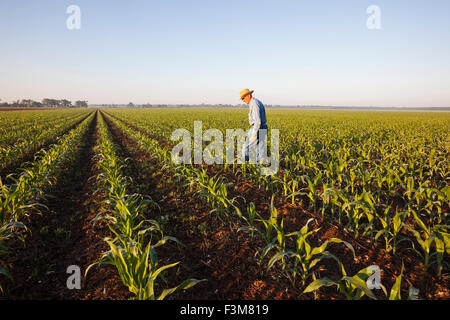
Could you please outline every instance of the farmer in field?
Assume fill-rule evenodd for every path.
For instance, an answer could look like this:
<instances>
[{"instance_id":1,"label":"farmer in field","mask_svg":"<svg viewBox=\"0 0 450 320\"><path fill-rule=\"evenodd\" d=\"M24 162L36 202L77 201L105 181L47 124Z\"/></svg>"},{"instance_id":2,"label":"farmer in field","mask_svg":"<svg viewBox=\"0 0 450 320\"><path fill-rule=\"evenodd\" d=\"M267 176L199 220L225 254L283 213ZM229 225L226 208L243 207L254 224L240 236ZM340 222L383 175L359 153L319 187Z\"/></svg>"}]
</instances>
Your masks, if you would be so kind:
<instances>
[{"instance_id":1,"label":"farmer in field","mask_svg":"<svg viewBox=\"0 0 450 320\"><path fill-rule=\"evenodd\" d=\"M265 140L267 135L267 122L265 108L262 102L252 96L253 92L248 89L245 89L240 92L240 99L249 106L249 123L251 127L248 132L246 141L243 146L242 157L247 163L250 159L250 154L255 151L255 160L252 155L252 163L256 161L257 165L263 159L264 155Z\"/></svg>"}]
</instances>

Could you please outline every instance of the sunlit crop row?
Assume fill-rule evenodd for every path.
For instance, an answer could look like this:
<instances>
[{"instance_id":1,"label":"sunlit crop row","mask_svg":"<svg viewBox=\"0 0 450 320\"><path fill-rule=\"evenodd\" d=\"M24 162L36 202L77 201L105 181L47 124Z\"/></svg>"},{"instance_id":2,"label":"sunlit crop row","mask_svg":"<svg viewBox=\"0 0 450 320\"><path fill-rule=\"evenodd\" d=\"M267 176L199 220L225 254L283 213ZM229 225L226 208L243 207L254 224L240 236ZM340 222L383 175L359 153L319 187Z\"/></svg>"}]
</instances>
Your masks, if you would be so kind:
<instances>
[{"instance_id":1,"label":"sunlit crop row","mask_svg":"<svg viewBox=\"0 0 450 320\"><path fill-rule=\"evenodd\" d=\"M171 241L179 243L176 238L165 235L161 226L157 220L147 218L153 211L157 211L158 206L150 197L145 198L137 193L129 193L130 179L122 173L127 162L118 155L117 146L113 143L111 134L104 121L103 117L100 117L99 126L100 135L98 153L98 165L100 172L97 177L100 189L105 195L106 209L99 213L93 221L106 220L114 237L105 239L111 249L102 255L99 260L86 269L86 274L92 266L106 264L114 265L125 286L133 293L138 300L161 300L176 291L188 289L202 280L187 279L174 288L166 289L157 294L155 288L156 283L160 281L161 275L165 270L175 267L179 262L163 265L157 254L157 248Z\"/></svg>"},{"instance_id":2,"label":"sunlit crop row","mask_svg":"<svg viewBox=\"0 0 450 320\"><path fill-rule=\"evenodd\" d=\"M13 237L22 237L22 231L26 228L23 222L24 216L37 211L40 207L44 206L42 200L46 199L46 192L55 182L61 173L64 165L72 162L76 157L85 135L94 116L92 113L88 118L83 121L80 125L61 138L60 143L54 146L47 151L43 151L38 155L36 160L31 167L25 170L16 178L11 177L12 183L7 185L0 181L0 257L8 252L7 241ZM0 274L11 278L11 276L0 259Z\"/></svg>"},{"instance_id":3,"label":"sunlit crop row","mask_svg":"<svg viewBox=\"0 0 450 320\"><path fill-rule=\"evenodd\" d=\"M40 134L45 131L62 122L67 122L74 118L78 118L82 114L86 115L91 111L84 109L73 109L63 110L53 110L39 111L33 110L4 112L0 113L0 146L4 147L8 146L12 146L23 141Z\"/></svg>"},{"instance_id":4,"label":"sunlit crop row","mask_svg":"<svg viewBox=\"0 0 450 320\"><path fill-rule=\"evenodd\" d=\"M5 139L10 140L14 140L15 142L11 144L4 143L2 142L0 146L0 171L7 168L20 165L23 159L26 155L33 154L50 142L57 142L57 137L63 135L67 130L80 122L89 115L87 112L78 112L77 114L64 118L42 123L39 125L34 125L30 124L18 131L10 130L2 136Z\"/></svg>"}]
</instances>

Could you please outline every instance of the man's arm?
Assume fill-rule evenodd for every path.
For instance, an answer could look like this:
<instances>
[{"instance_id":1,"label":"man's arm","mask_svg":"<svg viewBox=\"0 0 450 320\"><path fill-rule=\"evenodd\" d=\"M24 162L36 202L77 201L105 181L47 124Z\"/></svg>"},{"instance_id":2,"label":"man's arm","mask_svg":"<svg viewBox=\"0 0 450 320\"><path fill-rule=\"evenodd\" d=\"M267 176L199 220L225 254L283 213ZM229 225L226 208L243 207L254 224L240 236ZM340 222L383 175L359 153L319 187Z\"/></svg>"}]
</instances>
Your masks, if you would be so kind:
<instances>
[{"instance_id":1,"label":"man's arm","mask_svg":"<svg viewBox=\"0 0 450 320\"><path fill-rule=\"evenodd\" d=\"M252 100L251 105L251 111L253 118L253 127L252 134L250 140L251 144L252 143L255 141L256 141L258 131L259 131L261 125L261 121L260 116L258 103L254 100Z\"/></svg>"}]
</instances>

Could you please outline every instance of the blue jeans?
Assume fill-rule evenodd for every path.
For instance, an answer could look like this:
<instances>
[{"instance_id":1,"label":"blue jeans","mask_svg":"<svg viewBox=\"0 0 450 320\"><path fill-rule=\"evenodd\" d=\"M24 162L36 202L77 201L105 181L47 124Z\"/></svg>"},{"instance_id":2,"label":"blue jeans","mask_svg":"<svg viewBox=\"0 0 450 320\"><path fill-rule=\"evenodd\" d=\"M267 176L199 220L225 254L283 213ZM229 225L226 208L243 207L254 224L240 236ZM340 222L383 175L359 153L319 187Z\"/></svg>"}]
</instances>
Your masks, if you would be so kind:
<instances>
[{"instance_id":1,"label":"blue jeans","mask_svg":"<svg viewBox=\"0 0 450 320\"><path fill-rule=\"evenodd\" d=\"M252 163L258 163L264 156L265 141L268 133L268 128L267 124L262 124L257 132L257 136L256 140L251 144L250 139L253 130L251 127L247 133L247 137L242 150L242 158L246 161L244 162L249 162L251 157L252 156ZM254 156L250 155L253 151L255 154Z\"/></svg>"}]
</instances>

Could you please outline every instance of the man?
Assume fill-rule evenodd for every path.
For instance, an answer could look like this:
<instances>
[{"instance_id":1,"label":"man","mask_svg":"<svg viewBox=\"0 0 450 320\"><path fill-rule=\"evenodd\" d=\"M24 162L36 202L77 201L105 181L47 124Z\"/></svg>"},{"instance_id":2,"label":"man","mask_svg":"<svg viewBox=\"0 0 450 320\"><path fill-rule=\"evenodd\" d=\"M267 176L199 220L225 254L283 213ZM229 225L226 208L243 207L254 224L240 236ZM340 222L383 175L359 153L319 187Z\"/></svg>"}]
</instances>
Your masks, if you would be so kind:
<instances>
[{"instance_id":1,"label":"man","mask_svg":"<svg viewBox=\"0 0 450 320\"><path fill-rule=\"evenodd\" d=\"M255 158L257 165L260 161L264 156L265 141L267 134L268 127L267 126L267 121L266 117L265 108L262 102L252 96L253 92L248 89L245 89L240 92L240 99L244 102L249 106L249 123L251 127L248 133L247 138L244 144L242 152L242 156L246 163L249 161L251 152L256 152Z\"/></svg>"}]
</instances>

